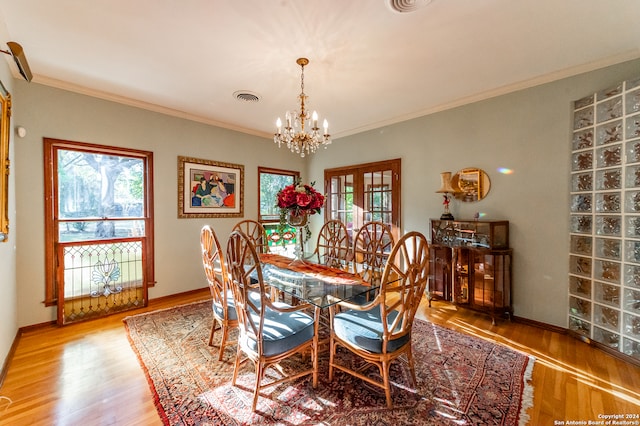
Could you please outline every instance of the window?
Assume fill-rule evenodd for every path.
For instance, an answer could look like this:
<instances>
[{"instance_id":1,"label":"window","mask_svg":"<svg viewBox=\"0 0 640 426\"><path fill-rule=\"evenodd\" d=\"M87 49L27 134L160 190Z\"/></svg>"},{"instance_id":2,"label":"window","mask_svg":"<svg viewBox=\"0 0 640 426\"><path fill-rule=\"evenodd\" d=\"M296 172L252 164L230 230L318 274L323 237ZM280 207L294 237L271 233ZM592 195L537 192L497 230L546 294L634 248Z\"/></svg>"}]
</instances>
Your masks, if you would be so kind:
<instances>
[{"instance_id":1,"label":"window","mask_svg":"<svg viewBox=\"0 0 640 426\"><path fill-rule=\"evenodd\" d=\"M46 279L45 302L48 306L58 304L58 322L63 324L147 305L147 287L154 282L152 168L152 153L148 152L50 139L45 139L45 213Z\"/></svg>"},{"instance_id":2,"label":"window","mask_svg":"<svg viewBox=\"0 0 640 426\"><path fill-rule=\"evenodd\" d=\"M279 210L276 205L276 197L278 192L285 186L293 184L295 179L300 177L300 173L296 171L290 171L258 167L259 179L259 221L263 223L270 223L279 222Z\"/></svg>"},{"instance_id":3,"label":"window","mask_svg":"<svg viewBox=\"0 0 640 426\"><path fill-rule=\"evenodd\" d=\"M295 230L280 227L280 211L276 204L277 193L286 186L294 183L294 181L300 177L299 171L293 171L258 167L259 183L259 210L258 221L264 225L268 237L270 250L280 252L283 254L291 254L295 243Z\"/></svg>"}]
</instances>

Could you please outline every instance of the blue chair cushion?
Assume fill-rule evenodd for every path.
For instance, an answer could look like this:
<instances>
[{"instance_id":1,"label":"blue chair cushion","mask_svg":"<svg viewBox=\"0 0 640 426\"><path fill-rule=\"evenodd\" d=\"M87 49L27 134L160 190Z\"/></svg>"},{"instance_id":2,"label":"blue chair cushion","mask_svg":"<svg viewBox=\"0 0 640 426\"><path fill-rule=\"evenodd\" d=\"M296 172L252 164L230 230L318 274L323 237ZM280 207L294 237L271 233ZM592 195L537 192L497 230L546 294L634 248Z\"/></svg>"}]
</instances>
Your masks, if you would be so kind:
<instances>
[{"instance_id":1,"label":"blue chair cushion","mask_svg":"<svg viewBox=\"0 0 640 426\"><path fill-rule=\"evenodd\" d=\"M383 333L380 309L378 305L370 310L366 311L350 310L336 314L333 323L334 334L342 340L350 343L357 347L373 353L382 353L382 339ZM388 342L387 352L392 352L404 346L412 337L408 334ZM397 312L392 312L389 316L389 323L397 316Z\"/></svg>"},{"instance_id":2,"label":"blue chair cushion","mask_svg":"<svg viewBox=\"0 0 640 426\"><path fill-rule=\"evenodd\" d=\"M314 318L302 312L280 312L267 308L265 312L263 331L263 352L265 356L274 356L291 350L314 338ZM250 338L247 342L248 347L253 351L257 351L257 342ZM257 325L259 322L259 313L251 316ZM285 304L279 303L275 303L275 305L288 306Z\"/></svg>"},{"instance_id":3,"label":"blue chair cushion","mask_svg":"<svg viewBox=\"0 0 640 426\"><path fill-rule=\"evenodd\" d=\"M227 290L226 298L227 300L228 320L233 321L237 320L238 318L236 310L235 301L232 290ZM212 304L212 308L215 315L219 318L224 318L223 313L223 306L215 300ZM261 302L260 295L258 292L250 292L249 296L256 305L259 306Z\"/></svg>"}]
</instances>

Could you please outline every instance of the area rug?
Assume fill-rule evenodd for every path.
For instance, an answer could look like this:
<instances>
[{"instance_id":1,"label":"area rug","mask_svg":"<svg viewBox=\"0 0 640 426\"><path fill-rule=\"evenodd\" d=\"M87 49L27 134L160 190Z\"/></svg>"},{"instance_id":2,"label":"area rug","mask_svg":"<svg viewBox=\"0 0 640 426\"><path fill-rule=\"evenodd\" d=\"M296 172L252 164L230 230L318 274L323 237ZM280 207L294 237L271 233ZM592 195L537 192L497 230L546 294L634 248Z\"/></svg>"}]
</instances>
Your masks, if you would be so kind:
<instances>
[{"instance_id":1,"label":"area rug","mask_svg":"<svg viewBox=\"0 0 640 426\"><path fill-rule=\"evenodd\" d=\"M222 362L217 360L220 332L216 336L213 347L207 346L212 319L210 302L198 302L193 304L127 317L124 321L130 342L148 379L160 417L165 425L411 425L511 425L526 424L528 417L526 413L532 402L533 390L529 382L534 360L527 355L503 346L417 319L413 329L413 349L418 384L414 386L406 363L394 363L391 373L394 383L392 394L394 409L387 409L383 390L339 371L334 372L334 382L328 382L328 354L321 355L318 387L314 390L309 377L265 389L259 398L257 412L251 412L252 390L255 378L253 364L245 363L235 387L231 385L235 352L235 345L228 345ZM281 366L285 372L303 368L308 359L294 358ZM340 352L341 362L357 362L350 354ZM279 373L271 368L267 376L274 379Z\"/></svg>"}]
</instances>

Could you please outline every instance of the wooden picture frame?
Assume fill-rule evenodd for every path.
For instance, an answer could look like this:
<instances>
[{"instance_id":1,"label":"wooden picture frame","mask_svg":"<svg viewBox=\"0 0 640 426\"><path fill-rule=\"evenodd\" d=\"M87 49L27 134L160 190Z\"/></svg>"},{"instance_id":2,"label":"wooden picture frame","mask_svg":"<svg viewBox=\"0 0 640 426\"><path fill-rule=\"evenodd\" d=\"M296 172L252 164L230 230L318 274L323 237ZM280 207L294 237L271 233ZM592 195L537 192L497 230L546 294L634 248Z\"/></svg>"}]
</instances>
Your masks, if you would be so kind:
<instances>
[{"instance_id":1,"label":"wooden picture frame","mask_svg":"<svg viewBox=\"0 0 640 426\"><path fill-rule=\"evenodd\" d=\"M0 242L4 242L8 241L9 225L8 210L9 179L10 169L9 149L10 133L11 100L11 96L1 81L0 83L0 176Z\"/></svg>"},{"instance_id":2,"label":"wooden picture frame","mask_svg":"<svg viewBox=\"0 0 640 426\"><path fill-rule=\"evenodd\" d=\"M460 191L454 194L455 198L464 202L475 202L481 200L486 197L490 189L490 178L484 170L477 168L465 168L456 173L451 180L451 185Z\"/></svg>"},{"instance_id":3,"label":"wooden picture frame","mask_svg":"<svg viewBox=\"0 0 640 426\"><path fill-rule=\"evenodd\" d=\"M178 218L210 218L243 217L244 204L243 200L244 192L244 166L236 164L179 156L178 161Z\"/></svg>"}]
</instances>

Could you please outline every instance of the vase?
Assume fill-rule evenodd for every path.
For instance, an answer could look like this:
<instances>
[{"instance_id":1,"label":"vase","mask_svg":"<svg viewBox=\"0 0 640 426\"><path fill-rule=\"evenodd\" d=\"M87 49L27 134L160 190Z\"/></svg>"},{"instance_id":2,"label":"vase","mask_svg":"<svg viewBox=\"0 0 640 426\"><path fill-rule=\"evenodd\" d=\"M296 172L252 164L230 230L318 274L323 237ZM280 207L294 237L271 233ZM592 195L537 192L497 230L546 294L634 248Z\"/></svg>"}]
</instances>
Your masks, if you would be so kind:
<instances>
[{"instance_id":1,"label":"vase","mask_svg":"<svg viewBox=\"0 0 640 426\"><path fill-rule=\"evenodd\" d=\"M306 211L289 210L287 214L287 224L292 227L296 228L296 242L294 250L294 258L293 262L303 262L304 257L303 238L303 228L308 222L308 215Z\"/></svg>"}]
</instances>

